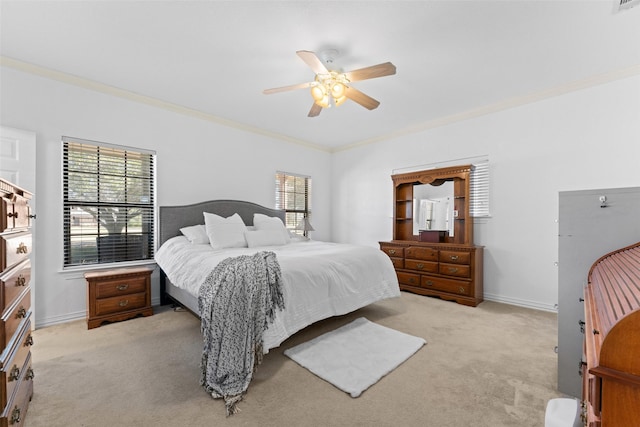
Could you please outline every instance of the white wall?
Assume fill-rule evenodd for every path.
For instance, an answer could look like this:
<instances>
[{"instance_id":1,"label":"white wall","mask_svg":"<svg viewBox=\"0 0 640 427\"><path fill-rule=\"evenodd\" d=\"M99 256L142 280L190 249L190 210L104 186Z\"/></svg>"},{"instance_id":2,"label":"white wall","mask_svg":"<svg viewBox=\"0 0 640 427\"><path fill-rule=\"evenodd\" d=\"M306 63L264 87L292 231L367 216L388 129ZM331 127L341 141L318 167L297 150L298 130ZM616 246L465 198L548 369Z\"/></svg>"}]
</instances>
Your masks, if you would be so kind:
<instances>
[{"instance_id":1,"label":"white wall","mask_svg":"<svg viewBox=\"0 0 640 427\"><path fill-rule=\"evenodd\" d=\"M491 186L491 218L475 222L475 243L485 246L484 285L486 299L551 310L557 302L557 246L558 191L640 186L640 76L635 76L504 111L437 128L420 133L334 154L332 161L332 236L334 241L373 245L392 237L392 184L390 176L395 169L482 155L489 155Z\"/></svg>"},{"instance_id":2,"label":"white wall","mask_svg":"<svg viewBox=\"0 0 640 427\"><path fill-rule=\"evenodd\" d=\"M157 154L157 205L187 204L210 199L244 199L268 206L274 206L274 173L279 170L310 175L313 180L313 211L314 238L327 240L330 234L330 153L271 139L203 120L185 116L3 67L1 71L1 125L37 132L36 168L37 226L36 244L38 248L35 284L37 321L39 326L85 317L86 306L86 286L81 272L62 272L62 232L61 135L155 150ZM159 303L158 272L153 275L152 303Z\"/></svg>"}]
</instances>

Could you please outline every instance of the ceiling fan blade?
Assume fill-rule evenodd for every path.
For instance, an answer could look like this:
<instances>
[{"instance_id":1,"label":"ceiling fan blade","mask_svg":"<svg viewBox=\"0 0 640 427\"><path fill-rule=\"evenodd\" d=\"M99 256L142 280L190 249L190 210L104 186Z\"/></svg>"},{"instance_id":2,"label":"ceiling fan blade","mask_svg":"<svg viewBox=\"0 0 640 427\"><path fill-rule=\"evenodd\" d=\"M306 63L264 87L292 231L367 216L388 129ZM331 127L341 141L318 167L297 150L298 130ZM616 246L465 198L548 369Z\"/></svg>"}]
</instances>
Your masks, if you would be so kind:
<instances>
[{"instance_id":1,"label":"ceiling fan blade","mask_svg":"<svg viewBox=\"0 0 640 427\"><path fill-rule=\"evenodd\" d=\"M316 55L314 52L301 50L296 52L299 57L313 70L315 74L327 74L328 70L322 62Z\"/></svg>"},{"instance_id":2,"label":"ceiling fan blade","mask_svg":"<svg viewBox=\"0 0 640 427\"><path fill-rule=\"evenodd\" d=\"M392 75L396 73L396 67L390 62L384 63L359 69L344 73L347 79L352 82Z\"/></svg>"},{"instance_id":3,"label":"ceiling fan blade","mask_svg":"<svg viewBox=\"0 0 640 427\"><path fill-rule=\"evenodd\" d=\"M379 106L380 102L374 99L360 91L351 87L347 86L345 92L345 96L353 101L370 110L377 108Z\"/></svg>"},{"instance_id":4,"label":"ceiling fan blade","mask_svg":"<svg viewBox=\"0 0 640 427\"><path fill-rule=\"evenodd\" d=\"M308 114L308 117L315 117L319 115L323 108L314 102Z\"/></svg>"},{"instance_id":5,"label":"ceiling fan blade","mask_svg":"<svg viewBox=\"0 0 640 427\"><path fill-rule=\"evenodd\" d=\"M282 87L267 89L262 92L265 94L269 94L287 91L291 90L302 89L311 87L312 83L310 82L306 82L308 83L304 83L286 86Z\"/></svg>"}]
</instances>

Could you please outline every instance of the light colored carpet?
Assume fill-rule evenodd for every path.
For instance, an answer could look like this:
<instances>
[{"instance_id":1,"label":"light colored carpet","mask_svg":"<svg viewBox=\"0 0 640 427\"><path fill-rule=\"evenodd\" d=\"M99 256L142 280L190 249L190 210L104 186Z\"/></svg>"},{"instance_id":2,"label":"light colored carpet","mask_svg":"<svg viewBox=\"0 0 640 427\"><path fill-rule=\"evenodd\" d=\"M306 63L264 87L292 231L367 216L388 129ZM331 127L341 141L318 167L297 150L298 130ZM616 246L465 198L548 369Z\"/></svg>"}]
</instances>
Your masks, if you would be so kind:
<instances>
[{"instance_id":1,"label":"light colored carpet","mask_svg":"<svg viewBox=\"0 0 640 427\"><path fill-rule=\"evenodd\" d=\"M177 426L370 426L499 427L503 426L540 427L544 425L544 410L548 399L564 396L556 391L557 357L553 350L557 340L557 318L554 314L485 301L475 308L403 292L401 297L371 305L348 315L324 320L301 331L265 356L236 415L226 419L222 401L211 398L198 384L202 344L199 321L189 313L160 309L153 316L134 319L87 330L85 321L75 321L34 331L33 366L35 371L34 396L25 419L28 427ZM318 378L285 356L283 351L348 323L359 317L365 317L374 322L428 340L426 346L356 399Z\"/></svg>"},{"instance_id":2,"label":"light colored carpet","mask_svg":"<svg viewBox=\"0 0 640 427\"><path fill-rule=\"evenodd\" d=\"M284 351L284 354L319 377L329 382L355 398L401 364L422 347L426 342L423 338L415 337L377 324L361 317L348 324Z\"/></svg>"}]
</instances>

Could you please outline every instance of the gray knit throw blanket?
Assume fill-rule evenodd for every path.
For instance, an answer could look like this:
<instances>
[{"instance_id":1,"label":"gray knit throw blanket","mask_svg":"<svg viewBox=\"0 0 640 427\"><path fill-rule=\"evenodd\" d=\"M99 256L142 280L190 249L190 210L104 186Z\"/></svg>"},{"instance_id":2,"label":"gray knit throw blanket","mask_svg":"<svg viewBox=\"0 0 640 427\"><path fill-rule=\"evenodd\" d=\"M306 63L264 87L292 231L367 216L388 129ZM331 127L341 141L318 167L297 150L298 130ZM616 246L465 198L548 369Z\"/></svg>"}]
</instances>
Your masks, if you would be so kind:
<instances>
[{"instance_id":1,"label":"gray knit throw blanket","mask_svg":"<svg viewBox=\"0 0 640 427\"><path fill-rule=\"evenodd\" d=\"M274 319L276 309L284 310L284 300L281 287L281 272L275 253L267 251L262 251L252 255L244 255L223 260L208 276L199 291L199 306L204 346L202 355L200 384L215 398L225 398L227 416L237 413L237 407L248 387L255 370L262 360L263 350L263 333Z\"/></svg>"}]
</instances>

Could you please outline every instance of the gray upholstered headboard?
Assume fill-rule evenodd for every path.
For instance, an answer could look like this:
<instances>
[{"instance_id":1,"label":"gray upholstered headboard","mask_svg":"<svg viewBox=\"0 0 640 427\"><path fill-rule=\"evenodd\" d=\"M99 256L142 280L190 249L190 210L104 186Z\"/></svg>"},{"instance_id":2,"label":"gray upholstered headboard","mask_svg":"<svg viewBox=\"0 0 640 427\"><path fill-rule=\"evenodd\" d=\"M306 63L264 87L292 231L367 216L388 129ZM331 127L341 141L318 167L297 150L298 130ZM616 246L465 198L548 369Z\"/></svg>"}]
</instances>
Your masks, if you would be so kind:
<instances>
[{"instance_id":1,"label":"gray upholstered headboard","mask_svg":"<svg viewBox=\"0 0 640 427\"><path fill-rule=\"evenodd\" d=\"M170 238L180 235L180 228L193 225L204 224L204 219L203 212L207 212L219 215L223 217L227 217L237 213L241 216L246 225L253 225L253 217L254 213L258 213L270 216L280 217L285 223L285 211L265 207L251 202L234 200L212 200L189 205L175 206L159 206L159 239L157 247L160 247L164 242Z\"/></svg>"}]
</instances>

